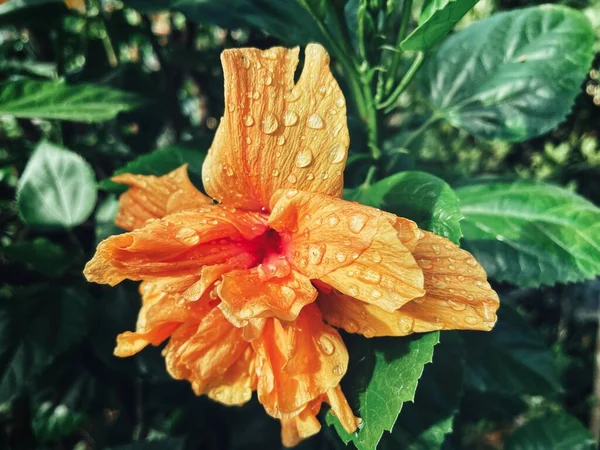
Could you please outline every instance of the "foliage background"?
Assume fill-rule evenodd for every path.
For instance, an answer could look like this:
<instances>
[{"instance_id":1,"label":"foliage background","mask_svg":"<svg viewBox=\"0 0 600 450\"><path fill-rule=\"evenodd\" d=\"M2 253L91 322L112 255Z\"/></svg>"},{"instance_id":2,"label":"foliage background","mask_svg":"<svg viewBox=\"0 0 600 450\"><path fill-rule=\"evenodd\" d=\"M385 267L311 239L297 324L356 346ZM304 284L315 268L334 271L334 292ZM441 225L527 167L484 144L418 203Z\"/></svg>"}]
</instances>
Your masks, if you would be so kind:
<instances>
[{"instance_id":1,"label":"foliage background","mask_svg":"<svg viewBox=\"0 0 600 450\"><path fill-rule=\"evenodd\" d=\"M195 398L186 382L173 381L166 373L159 349L151 348L125 361L112 356L115 335L133 328L140 300L133 282L111 288L87 284L80 273L100 239L120 231L112 224L119 187L106 179L117 170L162 174L186 161L198 183L201 164L223 111L223 87L219 55L224 48L244 46L264 47L322 41L331 52L337 78L347 94L352 151L346 173L347 197L395 211L456 240L460 239L488 268L503 302L497 327L490 334L442 332L431 365L415 356L416 348L434 349L438 333L407 339L367 341L347 335L353 360L346 383L351 392L379 392L396 405L379 424L374 418L354 441L361 450L373 447L384 433L378 448L443 449L594 448L592 433L600 434L600 407L593 391L599 376L594 366L597 352L600 260L598 249L600 146L599 57L589 67L583 38L569 42L534 74L553 90L553 109L534 104L526 123L540 119L537 133L517 123L504 135L476 128L474 118L444 121L431 114L426 82L441 70L451 74L451 66L423 66L411 84L387 106L374 111L368 93L392 94L403 78L387 75L410 73L415 48L400 54L397 37L416 28L422 4L418 0L391 1L147 0L66 2L47 0L13 0L0 6L0 193L0 449L228 449L279 448L279 425L265 414L255 400L241 408L226 408L204 398ZM517 251L507 251L504 241L478 233L475 212L479 208L526 213L520 222L489 222L499 235L516 228ZM519 0L481 0L456 26L460 30L495 13L538 4ZM304 449L336 449L345 447L324 411L322 433L300 445ZM599 52L600 1L570 0L564 3L587 14L595 30L594 52ZM398 373L410 373L407 378L376 378L383 363ZM439 1L425 4L440 9L472 3ZM512 180L549 181L562 188L536 184L513 185ZM451 49L434 53L443 65L456 53ZM486 187L491 179L499 189L501 203L493 204L494 193ZM576 76L557 88L552 83L568 71ZM584 62L574 63L583 73L564 65L581 53ZM511 118L501 114L500 128Z\"/></svg>"}]
</instances>

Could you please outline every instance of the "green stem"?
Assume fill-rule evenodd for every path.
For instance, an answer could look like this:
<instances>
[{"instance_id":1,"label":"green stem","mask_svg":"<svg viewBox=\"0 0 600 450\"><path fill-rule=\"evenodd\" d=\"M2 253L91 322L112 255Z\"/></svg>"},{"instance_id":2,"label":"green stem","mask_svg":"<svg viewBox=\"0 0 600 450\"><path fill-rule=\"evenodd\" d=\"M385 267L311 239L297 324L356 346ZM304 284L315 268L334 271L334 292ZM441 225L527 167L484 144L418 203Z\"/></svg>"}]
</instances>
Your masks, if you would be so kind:
<instances>
[{"instance_id":1,"label":"green stem","mask_svg":"<svg viewBox=\"0 0 600 450\"><path fill-rule=\"evenodd\" d=\"M388 79L386 85L386 89L388 92L392 89L401 59L402 54L400 45L406 36L409 22L410 21L412 8L413 0L404 0L402 7L402 11L401 22L397 38L396 51L393 55L392 58L388 73Z\"/></svg>"},{"instance_id":2,"label":"green stem","mask_svg":"<svg viewBox=\"0 0 600 450\"><path fill-rule=\"evenodd\" d=\"M411 66L402 79L394 91L390 95L386 100L377 105L377 108L387 110L384 112L389 112L387 109L395 103L402 93L410 83L420 68L425 58L425 52L419 52L416 57Z\"/></svg>"},{"instance_id":3,"label":"green stem","mask_svg":"<svg viewBox=\"0 0 600 450\"><path fill-rule=\"evenodd\" d=\"M102 2L98 0L94 0L94 6L98 9L98 13L100 28L102 35L101 39L107 56L107 59L111 67L116 67L119 63L118 57L111 40L108 31L107 26L107 22L104 10L103 9Z\"/></svg>"},{"instance_id":4,"label":"green stem","mask_svg":"<svg viewBox=\"0 0 600 450\"><path fill-rule=\"evenodd\" d=\"M364 182L360 185L359 189L365 189L369 187L370 187L375 175L377 168L375 165L371 165L369 168L367 175Z\"/></svg>"},{"instance_id":5,"label":"green stem","mask_svg":"<svg viewBox=\"0 0 600 450\"><path fill-rule=\"evenodd\" d=\"M427 120L416 130L403 142L403 147L408 149L410 145L414 142L414 140L418 137L428 128L434 123L438 121L441 117L435 113Z\"/></svg>"}]
</instances>

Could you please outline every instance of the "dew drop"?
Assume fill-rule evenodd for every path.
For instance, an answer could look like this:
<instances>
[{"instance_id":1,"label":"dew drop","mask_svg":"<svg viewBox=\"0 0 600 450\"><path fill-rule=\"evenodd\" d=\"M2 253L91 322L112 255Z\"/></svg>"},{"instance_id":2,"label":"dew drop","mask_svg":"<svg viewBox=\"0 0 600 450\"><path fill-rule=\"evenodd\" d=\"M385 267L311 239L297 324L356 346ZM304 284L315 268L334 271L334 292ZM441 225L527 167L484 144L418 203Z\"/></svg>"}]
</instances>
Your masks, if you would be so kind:
<instances>
[{"instance_id":1,"label":"dew drop","mask_svg":"<svg viewBox=\"0 0 600 450\"><path fill-rule=\"evenodd\" d=\"M252 126L254 123L254 118L250 115L244 115L243 118L244 125L248 127Z\"/></svg>"},{"instance_id":2,"label":"dew drop","mask_svg":"<svg viewBox=\"0 0 600 450\"><path fill-rule=\"evenodd\" d=\"M341 124L339 124L335 126L332 133L334 137L337 137L342 129L343 127L343 125Z\"/></svg>"},{"instance_id":3,"label":"dew drop","mask_svg":"<svg viewBox=\"0 0 600 450\"><path fill-rule=\"evenodd\" d=\"M250 145L252 142L251 138L249 137L248 136L245 140L246 144Z\"/></svg>"},{"instance_id":4,"label":"dew drop","mask_svg":"<svg viewBox=\"0 0 600 450\"><path fill-rule=\"evenodd\" d=\"M328 218L328 222L331 227L335 227L339 222L339 219L337 215L333 214Z\"/></svg>"},{"instance_id":5,"label":"dew drop","mask_svg":"<svg viewBox=\"0 0 600 450\"><path fill-rule=\"evenodd\" d=\"M466 323L470 325L474 325L478 323L479 321L476 317L472 316L468 316L464 319Z\"/></svg>"},{"instance_id":6,"label":"dew drop","mask_svg":"<svg viewBox=\"0 0 600 450\"><path fill-rule=\"evenodd\" d=\"M285 137L281 135L282 136L278 136L276 141L277 145L281 146L284 145L285 141Z\"/></svg>"},{"instance_id":7,"label":"dew drop","mask_svg":"<svg viewBox=\"0 0 600 450\"><path fill-rule=\"evenodd\" d=\"M466 309L466 305L463 303L457 302L452 300L448 300L448 304L450 307L451 308L456 311L462 311Z\"/></svg>"},{"instance_id":8,"label":"dew drop","mask_svg":"<svg viewBox=\"0 0 600 450\"><path fill-rule=\"evenodd\" d=\"M335 367L334 365L333 371L332 369L334 375L339 376L343 375L344 371L342 367L338 365L336 365Z\"/></svg>"},{"instance_id":9,"label":"dew drop","mask_svg":"<svg viewBox=\"0 0 600 450\"><path fill-rule=\"evenodd\" d=\"M477 264L476 260L473 258L471 257L467 259L466 262L469 266L475 267Z\"/></svg>"},{"instance_id":10,"label":"dew drop","mask_svg":"<svg viewBox=\"0 0 600 450\"><path fill-rule=\"evenodd\" d=\"M184 245L188 246L192 246L196 244L200 241L200 238L194 229L187 227L182 227L177 230L175 236L178 241Z\"/></svg>"},{"instance_id":11,"label":"dew drop","mask_svg":"<svg viewBox=\"0 0 600 450\"><path fill-rule=\"evenodd\" d=\"M345 155L345 151L343 147L336 143L330 151L328 156L331 163L336 164L341 163L343 160Z\"/></svg>"},{"instance_id":12,"label":"dew drop","mask_svg":"<svg viewBox=\"0 0 600 450\"><path fill-rule=\"evenodd\" d=\"M373 284L378 284L381 280L381 276L379 273L372 269L367 269L367 270L360 272L358 278L365 282Z\"/></svg>"},{"instance_id":13,"label":"dew drop","mask_svg":"<svg viewBox=\"0 0 600 450\"><path fill-rule=\"evenodd\" d=\"M285 100L286 100L291 103L296 101L301 97L302 93L301 89L296 88L289 91L289 92L284 95Z\"/></svg>"},{"instance_id":14,"label":"dew drop","mask_svg":"<svg viewBox=\"0 0 600 450\"><path fill-rule=\"evenodd\" d=\"M348 293L349 295L354 297L358 296L359 292L357 286L353 285L349 285L348 288Z\"/></svg>"},{"instance_id":15,"label":"dew drop","mask_svg":"<svg viewBox=\"0 0 600 450\"><path fill-rule=\"evenodd\" d=\"M345 254L343 252L339 251L338 251L335 256L336 260L341 263L343 263L347 258Z\"/></svg>"},{"instance_id":16,"label":"dew drop","mask_svg":"<svg viewBox=\"0 0 600 450\"><path fill-rule=\"evenodd\" d=\"M250 61L247 57L243 56L242 57L242 63L241 63L243 68L248 69L250 66Z\"/></svg>"},{"instance_id":17,"label":"dew drop","mask_svg":"<svg viewBox=\"0 0 600 450\"><path fill-rule=\"evenodd\" d=\"M290 303L294 301L296 297L296 292L290 287L285 285L281 287L281 292L285 300Z\"/></svg>"},{"instance_id":18,"label":"dew drop","mask_svg":"<svg viewBox=\"0 0 600 450\"><path fill-rule=\"evenodd\" d=\"M326 180L328 177L328 173L326 172L322 172L321 174L321 178L324 180Z\"/></svg>"},{"instance_id":19,"label":"dew drop","mask_svg":"<svg viewBox=\"0 0 600 450\"><path fill-rule=\"evenodd\" d=\"M308 117L307 122L307 127L313 129L321 129L324 127L324 123L322 119L319 115L315 114L312 114Z\"/></svg>"},{"instance_id":20,"label":"dew drop","mask_svg":"<svg viewBox=\"0 0 600 450\"><path fill-rule=\"evenodd\" d=\"M368 218L366 215L362 214L356 214L352 216L351 215L349 222L349 228L352 232L357 233L359 233L364 227Z\"/></svg>"},{"instance_id":21,"label":"dew drop","mask_svg":"<svg viewBox=\"0 0 600 450\"><path fill-rule=\"evenodd\" d=\"M346 103L344 97L340 95L340 96L336 98L335 102L336 106L337 106L340 108L344 107Z\"/></svg>"},{"instance_id":22,"label":"dew drop","mask_svg":"<svg viewBox=\"0 0 600 450\"><path fill-rule=\"evenodd\" d=\"M325 355L329 356L333 354L335 350L335 345L331 339L325 335L321 335L317 340L317 344L320 351Z\"/></svg>"},{"instance_id":23,"label":"dew drop","mask_svg":"<svg viewBox=\"0 0 600 450\"><path fill-rule=\"evenodd\" d=\"M291 189L286 192L286 196L289 200L290 199L294 197L298 194L298 190L294 189Z\"/></svg>"},{"instance_id":24,"label":"dew drop","mask_svg":"<svg viewBox=\"0 0 600 450\"><path fill-rule=\"evenodd\" d=\"M233 103L229 103L228 105L228 109L231 113L232 112L235 110L235 104Z\"/></svg>"},{"instance_id":25,"label":"dew drop","mask_svg":"<svg viewBox=\"0 0 600 450\"><path fill-rule=\"evenodd\" d=\"M383 296L382 292L376 289L373 289L371 292L371 298L376 299L378 299L382 297Z\"/></svg>"},{"instance_id":26,"label":"dew drop","mask_svg":"<svg viewBox=\"0 0 600 450\"><path fill-rule=\"evenodd\" d=\"M271 112L267 112L263 117L262 122L262 129L263 133L268 134L274 134L277 129L279 125L278 121L275 115Z\"/></svg>"},{"instance_id":27,"label":"dew drop","mask_svg":"<svg viewBox=\"0 0 600 450\"><path fill-rule=\"evenodd\" d=\"M326 243L316 244L312 245L309 249L308 256L310 263L315 264L320 264L323 259L326 248Z\"/></svg>"},{"instance_id":28,"label":"dew drop","mask_svg":"<svg viewBox=\"0 0 600 450\"><path fill-rule=\"evenodd\" d=\"M375 330L372 328L368 326L363 328L362 333L365 337L370 338L374 337L375 335Z\"/></svg>"},{"instance_id":29,"label":"dew drop","mask_svg":"<svg viewBox=\"0 0 600 450\"><path fill-rule=\"evenodd\" d=\"M359 330L359 326L357 322L351 319L344 323L344 326L345 330L351 333L355 333Z\"/></svg>"},{"instance_id":30,"label":"dew drop","mask_svg":"<svg viewBox=\"0 0 600 450\"><path fill-rule=\"evenodd\" d=\"M267 85L271 85L273 81L273 80L272 76L268 75L264 80L264 84Z\"/></svg>"},{"instance_id":31,"label":"dew drop","mask_svg":"<svg viewBox=\"0 0 600 450\"><path fill-rule=\"evenodd\" d=\"M290 174L287 179L288 181L289 182L293 184L297 182L297 178L294 174Z\"/></svg>"},{"instance_id":32,"label":"dew drop","mask_svg":"<svg viewBox=\"0 0 600 450\"><path fill-rule=\"evenodd\" d=\"M297 123L299 118L298 114L292 111L286 111L283 116L283 121L285 126L288 127L293 126Z\"/></svg>"},{"instance_id":33,"label":"dew drop","mask_svg":"<svg viewBox=\"0 0 600 450\"><path fill-rule=\"evenodd\" d=\"M280 173L278 169L273 169L272 174L275 177L279 176L279 172Z\"/></svg>"},{"instance_id":34,"label":"dew drop","mask_svg":"<svg viewBox=\"0 0 600 450\"><path fill-rule=\"evenodd\" d=\"M439 245L432 245L432 249L435 254L439 254L440 253L440 249Z\"/></svg>"},{"instance_id":35,"label":"dew drop","mask_svg":"<svg viewBox=\"0 0 600 450\"><path fill-rule=\"evenodd\" d=\"M304 148L297 153L295 162L297 167L303 168L308 166L312 163L313 157L312 151L308 148Z\"/></svg>"},{"instance_id":36,"label":"dew drop","mask_svg":"<svg viewBox=\"0 0 600 450\"><path fill-rule=\"evenodd\" d=\"M382 257L380 253L376 251L373 251L370 256L371 256L371 258L374 263L378 263L382 261Z\"/></svg>"},{"instance_id":37,"label":"dew drop","mask_svg":"<svg viewBox=\"0 0 600 450\"><path fill-rule=\"evenodd\" d=\"M311 173L309 173L306 178L307 178L308 181L310 181L314 180L314 175Z\"/></svg>"}]
</instances>

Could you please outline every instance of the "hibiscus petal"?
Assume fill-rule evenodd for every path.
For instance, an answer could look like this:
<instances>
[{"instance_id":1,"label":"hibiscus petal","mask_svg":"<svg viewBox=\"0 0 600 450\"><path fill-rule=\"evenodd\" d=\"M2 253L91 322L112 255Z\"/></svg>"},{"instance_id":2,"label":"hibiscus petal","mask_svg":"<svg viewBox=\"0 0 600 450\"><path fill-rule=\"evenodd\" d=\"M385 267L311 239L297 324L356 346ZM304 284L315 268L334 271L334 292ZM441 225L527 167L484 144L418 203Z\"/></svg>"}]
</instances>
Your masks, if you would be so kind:
<instances>
[{"instance_id":1,"label":"hibiscus petal","mask_svg":"<svg viewBox=\"0 0 600 450\"><path fill-rule=\"evenodd\" d=\"M143 304L139 313L135 332L124 332L117 337L117 345L114 351L115 355L121 357L133 356L148 345L158 345L171 335L183 322L192 323L199 323L214 306L209 305L208 301L196 302L192 304L184 303L180 297L166 293L160 290L154 282L144 282L139 285Z\"/></svg>"},{"instance_id":2,"label":"hibiscus petal","mask_svg":"<svg viewBox=\"0 0 600 450\"><path fill-rule=\"evenodd\" d=\"M218 308L214 308L199 324L184 324L175 331L163 352L169 373L176 379L186 379L190 381L196 394L208 394L217 400L229 404L241 404L249 399L256 383L254 376L254 355L248 343L242 339L242 331L229 323Z\"/></svg>"},{"instance_id":3,"label":"hibiscus petal","mask_svg":"<svg viewBox=\"0 0 600 450\"><path fill-rule=\"evenodd\" d=\"M298 62L298 48L290 50L278 47L263 51L249 48L225 50L221 56L225 80L225 113L203 167L203 181L207 193L225 204L255 211L268 207L272 193L281 188L291 188L340 196L343 185L343 174L349 142L344 97L329 68L329 57L324 48L317 44L310 44L306 47L304 68L298 83L294 85L294 75Z\"/></svg>"},{"instance_id":4,"label":"hibiscus petal","mask_svg":"<svg viewBox=\"0 0 600 450\"><path fill-rule=\"evenodd\" d=\"M268 223L280 233L284 252L294 268L312 279L318 279L351 296L389 311L393 311L409 301L423 295L423 274L407 246L415 247L421 233L414 222L360 204L332 198L328 196L303 192L278 191L273 197L274 207Z\"/></svg>"},{"instance_id":5,"label":"hibiscus petal","mask_svg":"<svg viewBox=\"0 0 600 450\"><path fill-rule=\"evenodd\" d=\"M320 431L321 427L320 423L316 416L319 412L321 407L321 400L317 400L310 403L302 412L290 419L281 419L282 431L282 442L285 447L295 447L300 441L316 434Z\"/></svg>"},{"instance_id":6,"label":"hibiscus petal","mask_svg":"<svg viewBox=\"0 0 600 450\"><path fill-rule=\"evenodd\" d=\"M266 282L256 267L250 270L237 270L223 275L222 281L217 288L217 294L222 301L219 305L224 315L235 325L241 327L247 325L249 319L269 317L275 317L287 321L295 320L304 306L314 301L318 293L307 277L295 271L291 271L288 275L280 278L276 277L271 278Z\"/></svg>"},{"instance_id":7,"label":"hibiscus petal","mask_svg":"<svg viewBox=\"0 0 600 450\"><path fill-rule=\"evenodd\" d=\"M313 304L303 308L296 322L289 324L273 318L267 320L262 335L251 343L257 354L257 371L260 375L257 388L259 400L270 415L276 418L289 419L301 413L308 404L338 385L347 368L348 362L348 354L345 346L337 331L323 322L319 309Z\"/></svg>"},{"instance_id":8,"label":"hibiscus petal","mask_svg":"<svg viewBox=\"0 0 600 450\"><path fill-rule=\"evenodd\" d=\"M353 333L359 332L368 337L379 336L402 336L417 332L425 332L443 329L491 330L496 322L496 311L499 305L498 296L491 288L486 279L486 273L470 254L446 239L425 231L423 238L419 241L414 254L425 276L425 295L406 304L396 311L389 312L334 291L332 294L319 293L318 304L326 321L332 325Z\"/></svg>"},{"instance_id":9,"label":"hibiscus petal","mask_svg":"<svg viewBox=\"0 0 600 450\"><path fill-rule=\"evenodd\" d=\"M119 199L119 208L115 221L118 226L126 230L131 230L142 227L151 219L159 219L169 214L212 204L212 200L197 190L188 178L187 163L168 174L159 177L151 175L137 175L129 173L120 174L111 179L115 182L131 186Z\"/></svg>"},{"instance_id":10,"label":"hibiscus petal","mask_svg":"<svg viewBox=\"0 0 600 450\"><path fill-rule=\"evenodd\" d=\"M264 216L260 214L233 210L223 207L214 205L196 210L172 214L131 232L110 237L99 244L95 256L85 267L84 273L89 281L114 285L125 279L140 280L145 278L165 276L178 277L195 274L204 266L223 263L233 257L246 253L250 256L256 254L261 245L259 241L251 241L265 232L268 228Z\"/></svg>"}]
</instances>

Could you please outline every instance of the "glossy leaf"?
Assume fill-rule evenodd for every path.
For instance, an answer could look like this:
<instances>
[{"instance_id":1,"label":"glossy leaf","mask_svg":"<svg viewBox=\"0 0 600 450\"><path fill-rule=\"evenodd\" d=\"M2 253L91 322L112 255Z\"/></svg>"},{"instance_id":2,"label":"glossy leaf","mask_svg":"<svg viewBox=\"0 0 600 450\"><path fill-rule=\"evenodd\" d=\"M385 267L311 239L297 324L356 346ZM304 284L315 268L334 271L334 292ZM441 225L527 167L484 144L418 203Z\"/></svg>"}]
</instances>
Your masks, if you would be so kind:
<instances>
[{"instance_id":1,"label":"glossy leaf","mask_svg":"<svg viewBox=\"0 0 600 450\"><path fill-rule=\"evenodd\" d=\"M486 269L489 275L497 280L506 281L525 287L560 282L565 283L595 278L600 272L600 209L588 201L567 189L544 183L520 181L512 183L498 182L483 183L462 187L456 190L464 217L462 227L465 238L464 245Z\"/></svg>"},{"instance_id":2,"label":"glossy leaf","mask_svg":"<svg viewBox=\"0 0 600 450\"><path fill-rule=\"evenodd\" d=\"M569 113L592 61L594 36L590 23L583 14L567 7L555 5L545 5L499 13L473 24L447 39L428 62L421 73L423 93L436 112L455 126L482 138L522 141L547 132L561 122Z\"/></svg>"},{"instance_id":3,"label":"glossy leaf","mask_svg":"<svg viewBox=\"0 0 600 450\"><path fill-rule=\"evenodd\" d=\"M405 50L428 50L437 44L447 33L451 31L458 22L479 0L428 0L425 3L419 19L417 28L401 42L400 47Z\"/></svg>"},{"instance_id":4,"label":"glossy leaf","mask_svg":"<svg viewBox=\"0 0 600 450\"><path fill-rule=\"evenodd\" d=\"M505 450L536 450L541 449L564 450L591 450L596 448L595 442L593 437L583 424L574 417L564 413L557 413L549 416L536 418L529 421L515 431L506 442Z\"/></svg>"},{"instance_id":5,"label":"glossy leaf","mask_svg":"<svg viewBox=\"0 0 600 450\"><path fill-rule=\"evenodd\" d=\"M433 363L425 367L423 376L419 383L414 403L409 403L404 406L391 434L382 441L381 450L394 450L399 448L409 450L435 450L441 448L446 435L452 431L454 418L457 413L462 394L464 363L464 354L462 342L458 334L447 332L441 335L440 343L435 349Z\"/></svg>"},{"instance_id":6,"label":"glossy leaf","mask_svg":"<svg viewBox=\"0 0 600 450\"><path fill-rule=\"evenodd\" d=\"M154 175L158 176L163 175L187 163L191 180L200 182L201 173L203 161L206 156L206 151L202 150L193 149L178 145L162 148L136 158L114 173L113 176L123 173L128 173L146 175ZM99 183L99 187L115 193L120 193L126 190L127 186L113 182L109 179L105 179Z\"/></svg>"},{"instance_id":7,"label":"glossy leaf","mask_svg":"<svg viewBox=\"0 0 600 450\"><path fill-rule=\"evenodd\" d=\"M93 171L88 163L75 153L58 147L48 142L42 142L37 147L18 182L17 199L19 212L24 221L31 226L42 228L71 228L84 222L92 212L96 201L96 183Z\"/></svg>"},{"instance_id":8,"label":"glossy leaf","mask_svg":"<svg viewBox=\"0 0 600 450\"><path fill-rule=\"evenodd\" d=\"M330 414L327 417L327 423L334 426L344 443L352 442L360 450L375 450L385 431L391 431L405 402L414 401L415 392L425 365L432 361L434 347L439 341L439 332L435 332L406 338L375 338L369 339L353 336L344 338L348 345L351 358L347 374L342 382L342 387L353 409L363 421L357 432L351 435L345 432L335 417Z\"/></svg>"},{"instance_id":9,"label":"glossy leaf","mask_svg":"<svg viewBox=\"0 0 600 450\"><path fill-rule=\"evenodd\" d=\"M7 260L21 263L29 265L34 269L47 276L52 277L59 277L65 273L72 263L72 258L67 254L63 248L46 238L42 237L38 237L32 241L22 241L16 242L2 249L2 253Z\"/></svg>"},{"instance_id":10,"label":"glossy leaf","mask_svg":"<svg viewBox=\"0 0 600 450\"><path fill-rule=\"evenodd\" d=\"M114 118L119 112L131 110L138 107L142 104L141 99L136 95L112 88L90 84L69 85L62 82L21 79L12 81L7 81L0 85L0 115L7 115L19 118L34 118L63 120L77 122L100 122Z\"/></svg>"},{"instance_id":11,"label":"glossy leaf","mask_svg":"<svg viewBox=\"0 0 600 450\"><path fill-rule=\"evenodd\" d=\"M552 354L538 333L514 310L504 304L499 310L498 321L494 329L486 333L472 333L464 336L466 353L466 378L468 386L482 392L493 392L523 395L539 395L554 396L561 388Z\"/></svg>"}]
</instances>

